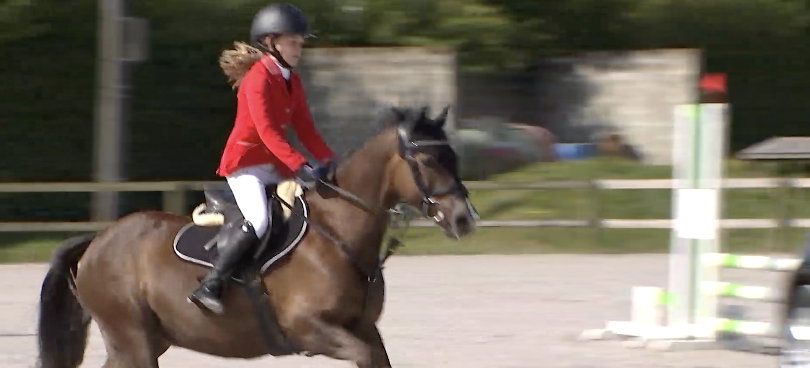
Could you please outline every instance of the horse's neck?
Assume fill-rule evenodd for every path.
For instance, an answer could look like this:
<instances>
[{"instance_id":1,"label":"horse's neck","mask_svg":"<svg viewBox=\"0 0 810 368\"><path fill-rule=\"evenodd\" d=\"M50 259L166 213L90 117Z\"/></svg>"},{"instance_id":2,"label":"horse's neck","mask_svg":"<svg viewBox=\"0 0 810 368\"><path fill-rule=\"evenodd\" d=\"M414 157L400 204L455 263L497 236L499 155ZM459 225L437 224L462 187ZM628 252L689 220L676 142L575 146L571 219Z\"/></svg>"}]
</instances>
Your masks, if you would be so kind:
<instances>
[{"instance_id":1,"label":"horse's neck","mask_svg":"<svg viewBox=\"0 0 810 368\"><path fill-rule=\"evenodd\" d=\"M395 145L391 144L392 140L385 136L374 139L358 150L346 161L339 166L336 175L336 181L340 188L354 194L372 209L375 213L370 213L348 200L336 198L329 200L330 204L328 213L334 218L323 219L335 224L332 228L336 231L339 238L353 247L352 251L367 262L375 257L387 228L389 199L396 196L391 192L393 188L388 181L388 166L395 152Z\"/></svg>"},{"instance_id":2,"label":"horse's neck","mask_svg":"<svg viewBox=\"0 0 810 368\"><path fill-rule=\"evenodd\" d=\"M336 176L336 181L341 188L352 193L363 200L366 204L375 209L383 206L387 188L386 177L386 167L392 155L391 149L385 145L381 137L377 137L355 152L349 159L339 166Z\"/></svg>"}]
</instances>

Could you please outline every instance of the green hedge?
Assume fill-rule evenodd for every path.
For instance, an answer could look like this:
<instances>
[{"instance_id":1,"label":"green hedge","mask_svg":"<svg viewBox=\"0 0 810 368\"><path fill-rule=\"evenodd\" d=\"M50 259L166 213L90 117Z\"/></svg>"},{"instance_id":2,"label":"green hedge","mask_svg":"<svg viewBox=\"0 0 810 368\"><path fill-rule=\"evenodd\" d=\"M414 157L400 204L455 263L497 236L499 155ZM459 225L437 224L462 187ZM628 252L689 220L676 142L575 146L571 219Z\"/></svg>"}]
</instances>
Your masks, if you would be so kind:
<instances>
[{"instance_id":1,"label":"green hedge","mask_svg":"<svg viewBox=\"0 0 810 368\"><path fill-rule=\"evenodd\" d=\"M580 49L691 46L707 48L707 70L729 73L733 122L731 147L738 149L774 135L808 134L810 110L810 52L797 30L806 11L791 0L779 7L759 0L746 0L746 6L733 5L739 1L723 1L710 10L723 13L728 6L743 14L731 26L715 18L693 19L702 1L679 5L690 11L668 11L669 2L642 3L600 0L598 6L588 2L537 4L533 1L513 2L445 1L421 3L419 12L407 2L388 0L369 3L369 17L358 23L330 10L331 1L302 1L300 5L312 15L324 43L362 44L367 43L448 43L459 47L463 64L479 55L491 67L500 66L508 54L530 65L534 56L558 53L561 46ZM253 11L265 2L249 0L230 2L180 0L169 2L151 0L131 3L130 14L150 19L151 26L151 59L128 69L129 107L126 175L129 180L215 180L214 172L234 114L235 98L217 66L218 53L235 40L243 40ZM82 181L91 179L95 83L97 2L93 0L39 0L23 7L16 2L0 4L0 62L0 133L4 148L0 157L0 181ZM88 218L88 196L80 194L0 195L0 219ZM126 194L125 211L160 206L157 194ZM723 33L700 30L737 26L724 44ZM668 32L683 19L689 20L690 32ZM623 20L622 27L614 28L615 22L587 22L590 18ZM512 45L512 31L520 35L524 46ZM759 32L749 46L744 41L746 32ZM492 31L482 35L474 32L483 23ZM545 19L549 22L531 23L530 19ZM398 13L385 12L388 8L402 10ZM660 19L649 24L639 19Z\"/></svg>"}]
</instances>

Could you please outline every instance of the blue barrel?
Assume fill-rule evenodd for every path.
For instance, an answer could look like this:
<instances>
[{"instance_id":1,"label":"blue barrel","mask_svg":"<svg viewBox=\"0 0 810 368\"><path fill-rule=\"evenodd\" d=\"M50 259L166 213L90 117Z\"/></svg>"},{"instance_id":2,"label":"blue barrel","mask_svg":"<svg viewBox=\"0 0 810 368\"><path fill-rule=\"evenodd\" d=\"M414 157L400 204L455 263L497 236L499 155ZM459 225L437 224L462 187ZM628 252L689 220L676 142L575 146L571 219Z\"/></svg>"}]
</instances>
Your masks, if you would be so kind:
<instances>
[{"instance_id":1,"label":"blue barrel","mask_svg":"<svg viewBox=\"0 0 810 368\"><path fill-rule=\"evenodd\" d=\"M596 156L597 150L595 144L587 143L574 143L570 144L555 144L554 148L558 161L571 161L584 160Z\"/></svg>"}]
</instances>

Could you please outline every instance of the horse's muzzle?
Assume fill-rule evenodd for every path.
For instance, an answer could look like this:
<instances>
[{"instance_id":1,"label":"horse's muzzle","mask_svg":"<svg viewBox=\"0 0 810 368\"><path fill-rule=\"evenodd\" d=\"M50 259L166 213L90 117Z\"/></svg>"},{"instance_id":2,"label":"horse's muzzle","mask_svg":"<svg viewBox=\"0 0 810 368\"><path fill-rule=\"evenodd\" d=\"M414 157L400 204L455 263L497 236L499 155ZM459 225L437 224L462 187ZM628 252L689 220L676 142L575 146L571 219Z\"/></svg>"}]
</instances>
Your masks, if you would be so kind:
<instances>
[{"instance_id":1,"label":"horse's muzzle","mask_svg":"<svg viewBox=\"0 0 810 368\"><path fill-rule=\"evenodd\" d=\"M441 223L445 235L457 239L464 237L472 233L476 227L475 218L465 199L460 201L454 201L451 207L451 213L445 216L443 223Z\"/></svg>"}]
</instances>

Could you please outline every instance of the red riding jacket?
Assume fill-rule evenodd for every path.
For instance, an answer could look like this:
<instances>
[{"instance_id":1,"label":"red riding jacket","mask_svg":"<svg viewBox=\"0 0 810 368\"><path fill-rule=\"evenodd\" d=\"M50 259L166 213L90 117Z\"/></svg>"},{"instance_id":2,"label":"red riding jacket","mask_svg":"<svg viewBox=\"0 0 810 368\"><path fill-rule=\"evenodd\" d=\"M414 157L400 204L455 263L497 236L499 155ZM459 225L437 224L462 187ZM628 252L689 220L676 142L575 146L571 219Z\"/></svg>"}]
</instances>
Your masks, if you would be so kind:
<instances>
[{"instance_id":1,"label":"red riding jacket","mask_svg":"<svg viewBox=\"0 0 810 368\"><path fill-rule=\"evenodd\" d=\"M226 143L217 174L224 177L243 167L270 163L275 166L280 175L290 179L307 159L298 152L286 141L285 134L288 127L292 126L304 147L318 160L322 162L334 156L317 131L308 109L302 84L297 74L290 72L290 91L278 65L266 54L260 61L255 63L242 80L238 89L237 98L238 104L234 126Z\"/></svg>"}]
</instances>

